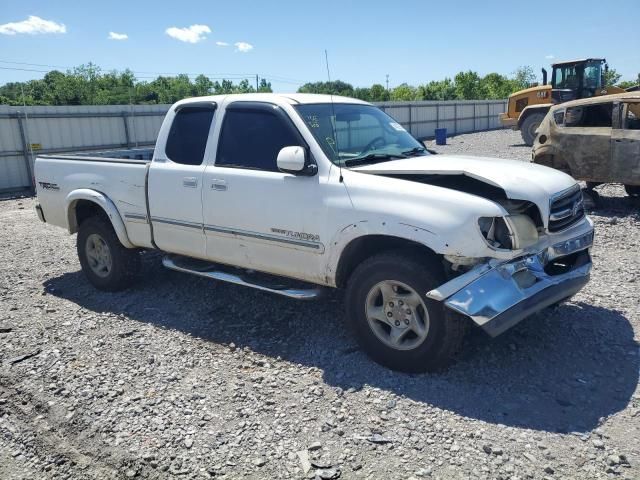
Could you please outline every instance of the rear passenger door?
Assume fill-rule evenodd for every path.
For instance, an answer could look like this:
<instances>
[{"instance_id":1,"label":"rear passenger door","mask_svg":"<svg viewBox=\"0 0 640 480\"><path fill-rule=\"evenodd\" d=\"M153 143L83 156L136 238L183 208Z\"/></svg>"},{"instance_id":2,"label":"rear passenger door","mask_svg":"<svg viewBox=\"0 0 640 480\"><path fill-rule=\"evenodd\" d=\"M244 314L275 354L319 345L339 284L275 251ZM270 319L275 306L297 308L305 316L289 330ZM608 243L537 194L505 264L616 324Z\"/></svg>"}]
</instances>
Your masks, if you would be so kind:
<instances>
[{"instance_id":1,"label":"rear passenger door","mask_svg":"<svg viewBox=\"0 0 640 480\"><path fill-rule=\"evenodd\" d=\"M215 164L208 166L205 172L203 191L203 212L208 258L214 261L320 282L324 274L321 262L324 249L324 232L327 209L320 192L324 181L320 175L300 176L279 171L276 162L279 151L286 146L309 147L286 113L280 107L269 103L236 101L226 106L218 141Z\"/></svg>"},{"instance_id":2,"label":"rear passenger door","mask_svg":"<svg viewBox=\"0 0 640 480\"><path fill-rule=\"evenodd\" d=\"M561 132L561 147L568 160L572 176L579 180L602 182L608 182L610 175L611 141L613 118L613 102L598 103L568 107L565 112L564 127Z\"/></svg>"},{"instance_id":3,"label":"rear passenger door","mask_svg":"<svg viewBox=\"0 0 640 480\"><path fill-rule=\"evenodd\" d=\"M149 207L155 242L159 248L168 252L203 258L206 251L202 215L202 184L208 140L213 123L216 106L211 103L180 105L174 116L164 149L157 150L150 168L148 182Z\"/></svg>"},{"instance_id":4,"label":"rear passenger door","mask_svg":"<svg viewBox=\"0 0 640 480\"><path fill-rule=\"evenodd\" d=\"M640 101L636 102L626 102L620 104L620 124L613 130L612 137L612 171L613 181L624 183L629 181L636 185L640 180Z\"/></svg>"}]
</instances>

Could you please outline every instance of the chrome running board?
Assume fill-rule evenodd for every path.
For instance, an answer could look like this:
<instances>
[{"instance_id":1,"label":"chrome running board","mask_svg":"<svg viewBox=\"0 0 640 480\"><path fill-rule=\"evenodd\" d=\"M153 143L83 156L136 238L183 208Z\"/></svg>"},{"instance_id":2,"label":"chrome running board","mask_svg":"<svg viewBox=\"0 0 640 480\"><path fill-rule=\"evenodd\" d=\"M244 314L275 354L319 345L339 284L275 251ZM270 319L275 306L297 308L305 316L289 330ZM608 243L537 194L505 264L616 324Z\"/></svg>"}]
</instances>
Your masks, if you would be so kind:
<instances>
[{"instance_id":1,"label":"chrome running board","mask_svg":"<svg viewBox=\"0 0 640 480\"><path fill-rule=\"evenodd\" d=\"M249 282L236 274L223 271L220 266L212 263L208 264L188 257L165 256L162 262L165 267L172 270L180 272L187 273L211 279L253 288L258 290L272 293L299 300L312 300L318 298L323 291L322 287L315 287L306 289L302 288L299 289L272 287L262 284ZM188 263L189 261L201 263L192 267L185 265L179 265L181 259Z\"/></svg>"}]
</instances>

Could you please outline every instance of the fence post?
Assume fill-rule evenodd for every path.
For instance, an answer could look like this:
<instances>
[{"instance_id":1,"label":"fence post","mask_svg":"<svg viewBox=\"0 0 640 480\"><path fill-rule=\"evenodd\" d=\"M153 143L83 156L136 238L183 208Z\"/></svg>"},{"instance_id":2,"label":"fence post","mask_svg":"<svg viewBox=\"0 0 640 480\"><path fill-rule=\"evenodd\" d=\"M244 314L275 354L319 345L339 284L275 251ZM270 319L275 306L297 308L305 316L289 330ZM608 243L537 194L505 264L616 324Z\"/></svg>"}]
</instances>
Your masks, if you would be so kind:
<instances>
[{"instance_id":1,"label":"fence post","mask_svg":"<svg viewBox=\"0 0 640 480\"><path fill-rule=\"evenodd\" d=\"M458 103L455 103L454 106L454 137L457 133L458 121Z\"/></svg>"},{"instance_id":2,"label":"fence post","mask_svg":"<svg viewBox=\"0 0 640 480\"><path fill-rule=\"evenodd\" d=\"M128 114L126 111L122 111L122 117L124 125L124 128L126 143L127 148L130 148L131 144L130 140L130 136L128 122Z\"/></svg>"},{"instance_id":3,"label":"fence post","mask_svg":"<svg viewBox=\"0 0 640 480\"><path fill-rule=\"evenodd\" d=\"M23 154L29 178L30 192L35 193L35 181L33 173L33 168L31 162L30 147L25 130L25 127L23 123L23 118L20 112L16 112L16 117L18 122L21 139ZM26 119L26 112L21 113Z\"/></svg>"},{"instance_id":4,"label":"fence post","mask_svg":"<svg viewBox=\"0 0 640 480\"><path fill-rule=\"evenodd\" d=\"M410 103L408 106L409 110L408 115L408 119L409 133L413 134L412 129L412 107Z\"/></svg>"}]
</instances>

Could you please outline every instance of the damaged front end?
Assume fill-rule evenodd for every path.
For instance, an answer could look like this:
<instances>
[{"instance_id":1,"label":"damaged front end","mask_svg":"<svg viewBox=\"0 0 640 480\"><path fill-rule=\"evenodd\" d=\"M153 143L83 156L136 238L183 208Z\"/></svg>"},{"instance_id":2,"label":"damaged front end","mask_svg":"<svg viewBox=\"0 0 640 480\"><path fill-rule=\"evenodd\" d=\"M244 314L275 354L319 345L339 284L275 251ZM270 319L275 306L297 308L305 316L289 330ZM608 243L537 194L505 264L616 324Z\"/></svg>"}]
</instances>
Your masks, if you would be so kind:
<instances>
[{"instance_id":1,"label":"damaged front end","mask_svg":"<svg viewBox=\"0 0 640 480\"><path fill-rule=\"evenodd\" d=\"M589 230L537 252L523 255L515 259L507 261L493 259L477 264L467 271L437 288L426 293L427 297L439 301L443 301L446 307L468 317L491 336L497 336L532 314L547 307L567 299L574 295L588 282L592 264L589 251L593 241L593 225L588 221Z\"/></svg>"}]
</instances>

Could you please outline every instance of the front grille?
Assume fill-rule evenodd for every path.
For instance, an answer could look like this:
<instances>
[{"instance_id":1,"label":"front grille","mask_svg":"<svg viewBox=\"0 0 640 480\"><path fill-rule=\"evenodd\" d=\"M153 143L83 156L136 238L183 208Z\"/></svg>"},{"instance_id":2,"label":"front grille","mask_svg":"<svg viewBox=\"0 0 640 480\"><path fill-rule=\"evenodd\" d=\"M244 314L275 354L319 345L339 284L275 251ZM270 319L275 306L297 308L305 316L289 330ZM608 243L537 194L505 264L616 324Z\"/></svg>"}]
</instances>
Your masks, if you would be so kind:
<instances>
[{"instance_id":1,"label":"front grille","mask_svg":"<svg viewBox=\"0 0 640 480\"><path fill-rule=\"evenodd\" d=\"M577 185L567 191L560 194L551 200L550 209L550 213L548 227L549 232L557 232L565 229L580 221L585 215L581 189Z\"/></svg>"}]
</instances>

